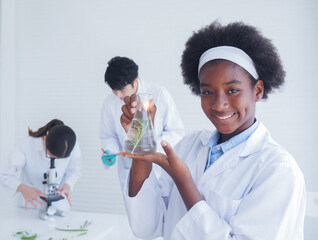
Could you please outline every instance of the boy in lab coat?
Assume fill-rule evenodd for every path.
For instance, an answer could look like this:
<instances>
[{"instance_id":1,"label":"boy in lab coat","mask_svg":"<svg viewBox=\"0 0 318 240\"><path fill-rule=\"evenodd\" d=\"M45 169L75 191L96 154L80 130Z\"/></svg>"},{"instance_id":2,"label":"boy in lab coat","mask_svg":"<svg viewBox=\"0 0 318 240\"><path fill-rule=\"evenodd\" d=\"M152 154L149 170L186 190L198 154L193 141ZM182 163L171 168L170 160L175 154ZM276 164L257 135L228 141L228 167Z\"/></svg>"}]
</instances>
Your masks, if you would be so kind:
<instances>
[{"instance_id":1,"label":"boy in lab coat","mask_svg":"<svg viewBox=\"0 0 318 240\"><path fill-rule=\"evenodd\" d=\"M174 239L226 240L231 239L241 240L245 239L270 240L302 240L305 209L305 184L303 175L296 162L290 154L272 139L267 129L255 116L256 103L262 99L266 99L273 90L278 88L284 83L285 73L278 54L271 41L264 37L255 27L238 22L223 26L216 21L192 34L186 44L181 64L184 81L190 88L192 92L201 97L201 106L207 117L217 129L213 132L208 130L196 131L183 138L173 150L168 141L161 141L165 154L159 153L147 155L134 155L122 152L121 156L133 158L132 166L124 188L124 199L131 227L136 236L146 239L163 236L165 240ZM136 95L125 99L126 104L123 110L122 125L126 132L133 116ZM159 180L155 178L152 169L153 163L160 165L165 171Z\"/></svg>"},{"instance_id":2,"label":"boy in lab coat","mask_svg":"<svg viewBox=\"0 0 318 240\"><path fill-rule=\"evenodd\" d=\"M122 113L121 109L124 104L123 100L125 96L130 96L136 93L148 93L153 97L153 101L156 105L156 115L154 122L155 139L159 142L164 139L168 141L173 147L184 135L184 127L176 106L173 99L168 91L163 87L156 84L140 80L138 76L138 66L133 60L126 57L116 56L109 61L105 74L105 81L112 90L113 93L105 98L101 111L100 126L99 134L102 148L109 153L116 153L122 151L124 143L126 137L126 133L120 123L120 118ZM117 169L120 182L122 188L124 179L127 177L131 164L131 159L125 158L118 156ZM116 162L116 156L108 158L101 156L106 168L112 165ZM161 168L156 166L155 173L158 178L161 173ZM159 143L158 151L163 152Z\"/></svg>"}]
</instances>

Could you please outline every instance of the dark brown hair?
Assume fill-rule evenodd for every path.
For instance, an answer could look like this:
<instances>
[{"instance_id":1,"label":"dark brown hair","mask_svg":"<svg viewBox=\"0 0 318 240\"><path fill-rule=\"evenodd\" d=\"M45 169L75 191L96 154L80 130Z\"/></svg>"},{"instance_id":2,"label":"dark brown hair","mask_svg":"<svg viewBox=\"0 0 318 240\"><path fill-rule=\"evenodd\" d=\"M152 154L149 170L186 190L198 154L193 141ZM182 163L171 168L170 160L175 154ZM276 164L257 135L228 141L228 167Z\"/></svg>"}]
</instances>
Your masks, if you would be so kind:
<instances>
[{"instance_id":1,"label":"dark brown hair","mask_svg":"<svg viewBox=\"0 0 318 240\"><path fill-rule=\"evenodd\" d=\"M46 147L50 152L50 153L59 158L64 158L69 156L75 145L76 140L76 136L73 130L69 127L65 125L62 121L57 119L53 119L44 126L40 128L36 131L31 131L33 130L29 129L29 136L36 137L40 137L47 136L46 141Z\"/></svg>"},{"instance_id":2,"label":"dark brown hair","mask_svg":"<svg viewBox=\"0 0 318 240\"><path fill-rule=\"evenodd\" d=\"M53 119L44 126L38 129L37 131L33 131L29 128L28 130L29 136L35 137L39 137L46 136L49 130L55 126L62 125L64 125L63 121L57 119Z\"/></svg>"}]
</instances>

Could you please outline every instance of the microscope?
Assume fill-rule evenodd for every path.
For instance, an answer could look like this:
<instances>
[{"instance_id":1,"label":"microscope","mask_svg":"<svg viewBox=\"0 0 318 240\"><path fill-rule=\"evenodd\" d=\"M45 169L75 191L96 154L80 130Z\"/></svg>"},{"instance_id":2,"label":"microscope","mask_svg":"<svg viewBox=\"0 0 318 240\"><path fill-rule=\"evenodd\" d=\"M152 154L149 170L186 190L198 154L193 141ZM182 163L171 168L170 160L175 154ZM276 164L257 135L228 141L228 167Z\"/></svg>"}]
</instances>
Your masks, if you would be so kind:
<instances>
[{"instance_id":1,"label":"microscope","mask_svg":"<svg viewBox=\"0 0 318 240\"><path fill-rule=\"evenodd\" d=\"M39 197L44 201L44 203L39 212L39 217L43 220L47 220L49 216L57 215L64 216L64 212L60 211L61 210L56 209L56 207L52 205L52 202L58 201L65 198L63 196L59 195L59 186L56 180L57 178L57 172L55 166L55 158L51 157L50 160L50 167L48 171L44 173L44 179L43 183L44 187L44 192L47 196L47 198L43 197Z\"/></svg>"}]
</instances>

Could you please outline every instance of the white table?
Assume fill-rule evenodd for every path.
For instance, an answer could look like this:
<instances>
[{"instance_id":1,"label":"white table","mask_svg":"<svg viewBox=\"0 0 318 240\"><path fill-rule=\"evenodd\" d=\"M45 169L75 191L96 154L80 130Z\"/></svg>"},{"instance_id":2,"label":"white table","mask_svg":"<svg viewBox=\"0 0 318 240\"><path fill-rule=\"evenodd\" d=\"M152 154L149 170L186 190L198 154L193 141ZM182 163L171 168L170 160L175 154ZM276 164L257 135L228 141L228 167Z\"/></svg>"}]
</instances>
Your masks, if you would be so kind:
<instances>
[{"instance_id":1,"label":"white table","mask_svg":"<svg viewBox=\"0 0 318 240\"><path fill-rule=\"evenodd\" d=\"M33 233L37 233L37 240L48 240L49 238L53 238L53 240L61 240L64 238L68 240L99 240L103 239L118 240L133 240L138 238L134 237L129 225L127 215L122 215L99 213L85 212L71 211L64 217L54 216L45 222L38 217L38 211L35 209L30 209L26 211L22 208L18 208L6 205L2 205L0 208L0 240L11 240L20 239L13 236L15 232L26 230ZM72 228L79 229L80 227L86 220L93 221L87 228L87 234L81 236L77 236L82 232L69 232L59 231L55 229L56 227L61 228Z\"/></svg>"}]
</instances>

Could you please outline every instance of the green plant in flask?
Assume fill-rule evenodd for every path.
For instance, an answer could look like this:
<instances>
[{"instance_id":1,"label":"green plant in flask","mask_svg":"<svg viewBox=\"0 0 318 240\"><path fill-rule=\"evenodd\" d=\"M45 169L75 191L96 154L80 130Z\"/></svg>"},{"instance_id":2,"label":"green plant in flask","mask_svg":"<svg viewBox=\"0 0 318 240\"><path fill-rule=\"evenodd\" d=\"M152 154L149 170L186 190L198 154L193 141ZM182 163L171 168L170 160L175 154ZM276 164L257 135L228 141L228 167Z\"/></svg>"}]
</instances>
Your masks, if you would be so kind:
<instances>
[{"instance_id":1,"label":"green plant in flask","mask_svg":"<svg viewBox=\"0 0 318 240\"><path fill-rule=\"evenodd\" d=\"M138 93L137 96L137 101L136 112L134 116L129 129L127 135L124 146L124 150L129 153L137 154L141 154L154 153L157 147L156 142L154 138L154 131L152 121L148 110L151 100L151 95L146 93Z\"/></svg>"}]
</instances>

